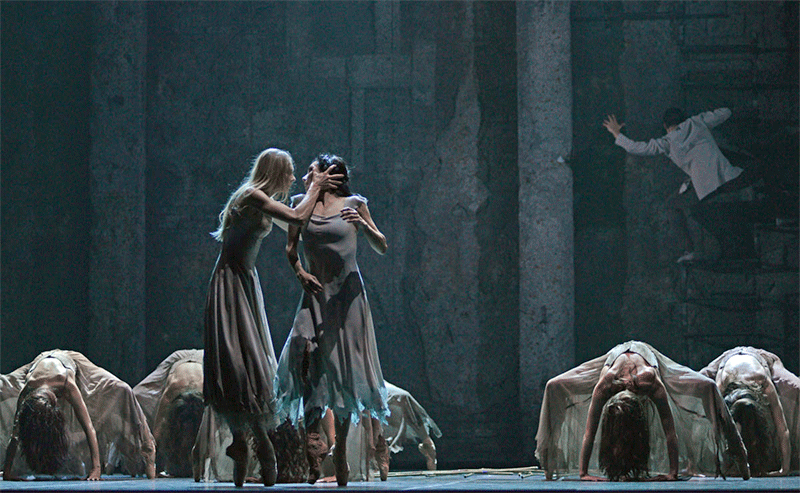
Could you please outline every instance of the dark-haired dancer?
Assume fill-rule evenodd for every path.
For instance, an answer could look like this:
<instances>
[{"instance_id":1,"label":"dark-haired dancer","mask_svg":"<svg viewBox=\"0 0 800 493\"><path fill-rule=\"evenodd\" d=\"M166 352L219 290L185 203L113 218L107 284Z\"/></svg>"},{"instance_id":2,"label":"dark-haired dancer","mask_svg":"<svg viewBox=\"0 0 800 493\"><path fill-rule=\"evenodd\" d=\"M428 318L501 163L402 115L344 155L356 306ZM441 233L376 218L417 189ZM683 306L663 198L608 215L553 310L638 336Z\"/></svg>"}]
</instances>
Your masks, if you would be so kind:
<instances>
[{"instance_id":1,"label":"dark-haired dancer","mask_svg":"<svg viewBox=\"0 0 800 493\"><path fill-rule=\"evenodd\" d=\"M227 421L233 434L233 442L225 453L234 460L234 483L240 488L245 480L248 452L246 434L248 430L252 432L256 445L256 455L261 466L264 484L270 486L275 483L277 475L274 450L268 435L268 429L276 424L274 419L275 407L273 390L276 362L269 332L260 282L255 263L263 238L270 232L274 218L298 226L308 221L321 190L338 185L337 177L329 173L309 173L306 197L293 209L282 202L294 180L294 163L289 153L278 149L266 149L255 159L248 175L229 199L220 216L219 228L212 235L223 244L209 284L205 313L204 400Z\"/></svg>"},{"instance_id":2,"label":"dark-haired dancer","mask_svg":"<svg viewBox=\"0 0 800 493\"><path fill-rule=\"evenodd\" d=\"M308 456L310 467L309 482L314 483L320 476L320 460L327 451L320 434L321 421L327 409L331 409L335 417L336 446L333 455L338 485L346 485L348 480L346 453L347 433L351 420L358 421L363 410L383 422L388 411L387 397L378 356L371 313L356 260L357 234L363 232L372 248L380 254L386 253L386 239L373 222L365 198L350 192L346 164L339 156L320 155L311 165L303 183L309 185L308 177L331 169L344 176L342 185L335 190L323 192L310 219L304 227L290 226L287 241L287 257L304 289L292 329L281 354L278 370L278 396L284 411L297 422L302 413L307 432ZM298 243L302 232L306 265L305 269L298 255Z\"/></svg>"},{"instance_id":3,"label":"dark-haired dancer","mask_svg":"<svg viewBox=\"0 0 800 493\"><path fill-rule=\"evenodd\" d=\"M579 473L581 479L596 481L603 478L591 475L590 471L603 470L611 480L630 479L648 479L651 471L662 473L651 480L676 480L680 470L687 474L717 474L726 453L735 460L743 477L749 478L745 451L732 419L713 381L694 371L673 361L643 342L631 341L615 347L606 353L548 381L540 414L536 454L549 480L556 474ZM599 447L598 460L592 460L592 450ZM602 421L602 433L598 444L595 439Z\"/></svg>"},{"instance_id":4,"label":"dark-haired dancer","mask_svg":"<svg viewBox=\"0 0 800 493\"><path fill-rule=\"evenodd\" d=\"M95 365L77 351L51 350L40 354L30 363L7 375L0 376L0 438L8 447L0 452L5 452L3 474L5 480L19 478L18 467L14 465L17 452L21 452L32 473L51 475L58 474L87 474L88 481L100 479L101 472L111 473L119 461L130 474L145 473L149 479L155 476L155 451L154 442L144 415L129 386L109 372Z\"/></svg>"},{"instance_id":5,"label":"dark-haired dancer","mask_svg":"<svg viewBox=\"0 0 800 493\"><path fill-rule=\"evenodd\" d=\"M188 477L192 475L191 452L204 411L203 393L203 350L187 349L173 352L152 372L133 388L133 392L145 415L157 445L157 465L166 475L176 477Z\"/></svg>"},{"instance_id":6,"label":"dark-haired dancer","mask_svg":"<svg viewBox=\"0 0 800 493\"><path fill-rule=\"evenodd\" d=\"M710 130L726 121L731 115L731 109L721 108L687 118L684 112L677 108L668 108L663 115L663 125L666 135L646 142L635 142L620 132L625 123L619 123L614 115L609 115L602 124L615 138L615 143L629 153L644 156L664 154L690 177L669 200L685 243L686 252L678 261L694 260L697 245L686 222L687 217L693 218L716 237L720 243L721 255L728 257L749 257L754 255L752 240L747 241L746 234L737 223L731 224L730 218L722 217L712 204L725 194L741 189L747 185L742 169L732 165L720 150ZM694 194L686 194L689 184L694 190Z\"/></svg>"},{"instance_id":7,"label":"dark-haired dancer","mask_svg":"<svg viewBox=\"0 0 800 493\"><path fill-rule=\"evenodd\" d=\"M738 347L727 351L703 368L700 372L714 380L740 429L747 450L751 471L754 476L774 476L785 475L800 468L800 378L788 371L777 356L767 351L751 347Z\"/></svg>"}]
</instances>

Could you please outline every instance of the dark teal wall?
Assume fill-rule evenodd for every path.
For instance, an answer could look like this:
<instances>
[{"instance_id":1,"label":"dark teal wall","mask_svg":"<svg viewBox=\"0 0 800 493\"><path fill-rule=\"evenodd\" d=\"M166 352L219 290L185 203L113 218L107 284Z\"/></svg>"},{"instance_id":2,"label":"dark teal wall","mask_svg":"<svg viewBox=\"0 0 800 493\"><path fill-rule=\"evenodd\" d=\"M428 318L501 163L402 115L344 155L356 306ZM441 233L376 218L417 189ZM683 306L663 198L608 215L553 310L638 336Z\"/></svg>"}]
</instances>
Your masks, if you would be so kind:
<instances>
[{"instance_id":1,"label":"dark teal wall","mask_svg":"<svg viewBox=\"0 0 800 493\"><path fill-rule=\"evenodd\" d=\"M80 350L85 345L88 320L88 260L90 222L88 158L90 149L89 134L90 88L88 71L91 43L89 24L90 3L85 2L2 2L0 6L2 62L2 146L0 159L2 251L2 371L7 372L29 361L43 349L57 347Z\"/></svg>"}]
</instances>

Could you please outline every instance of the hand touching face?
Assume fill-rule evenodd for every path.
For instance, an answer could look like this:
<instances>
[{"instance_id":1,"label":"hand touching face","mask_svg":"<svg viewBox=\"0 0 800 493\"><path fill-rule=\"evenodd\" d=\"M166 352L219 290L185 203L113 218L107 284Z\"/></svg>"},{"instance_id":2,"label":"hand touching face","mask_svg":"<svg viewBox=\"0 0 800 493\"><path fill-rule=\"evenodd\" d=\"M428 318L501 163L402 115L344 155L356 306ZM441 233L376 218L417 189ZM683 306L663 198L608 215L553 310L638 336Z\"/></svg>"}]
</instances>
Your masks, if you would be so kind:
<instances>
[{"instance_id":1,"label":"hand touching face","mask_svg":"<svg viewBox=\"0 0 800 493\"><path fill-rule=\"evenodd\" d=\"M330 167L323 172L319 171L318 161L314 161L309 166L307 173L303 177L303 183L307 192L312 183L316 183L320 188L322 190L334 190L340 186L345 175L339 174L334 174L335 170L335 167Z\"/></svg>"}]
</instances>

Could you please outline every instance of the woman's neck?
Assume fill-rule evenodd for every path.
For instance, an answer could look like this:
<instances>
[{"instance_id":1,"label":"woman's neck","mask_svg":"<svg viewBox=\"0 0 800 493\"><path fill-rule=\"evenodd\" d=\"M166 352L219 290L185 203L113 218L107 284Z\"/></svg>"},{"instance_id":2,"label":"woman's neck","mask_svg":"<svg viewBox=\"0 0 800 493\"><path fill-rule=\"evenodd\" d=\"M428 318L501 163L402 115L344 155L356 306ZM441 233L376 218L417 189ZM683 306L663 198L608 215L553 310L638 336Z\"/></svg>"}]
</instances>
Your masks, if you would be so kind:
<instances>
[{"instance_id":1,"label":"woman's neck","mask_svg":"<svg viewBox=\"0 0 800 493\"><path fill-rule=\"evenodd\" d=\"M328 191L324 191L319 197L314 213L321 215L328 215L337 212L341 209L341 205L342 197Z\"/></svg>"}]
</instances>

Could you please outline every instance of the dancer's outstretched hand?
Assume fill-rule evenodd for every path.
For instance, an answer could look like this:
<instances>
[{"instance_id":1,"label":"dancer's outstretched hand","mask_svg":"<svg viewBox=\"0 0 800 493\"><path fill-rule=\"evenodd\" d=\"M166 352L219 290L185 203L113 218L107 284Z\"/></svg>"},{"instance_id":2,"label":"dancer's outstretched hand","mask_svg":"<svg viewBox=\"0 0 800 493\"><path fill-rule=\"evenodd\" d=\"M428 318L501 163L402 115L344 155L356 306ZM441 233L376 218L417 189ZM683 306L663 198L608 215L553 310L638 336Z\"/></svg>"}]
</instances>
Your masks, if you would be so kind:
<instances>
[{"instance_id":1,"label":"dancer's outstretched hand","mask_svg":"<svg viewBox=\"0 0 800 493\"><path fill-rule=\"evenodd\" d=\"M625 124L617 122L616 115L612 114L607 116L602 125L616 138L620 133Z\"/></svg>"}]
</instances>

